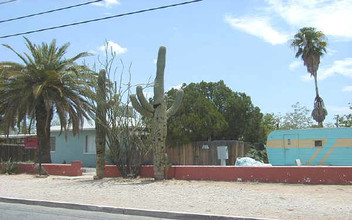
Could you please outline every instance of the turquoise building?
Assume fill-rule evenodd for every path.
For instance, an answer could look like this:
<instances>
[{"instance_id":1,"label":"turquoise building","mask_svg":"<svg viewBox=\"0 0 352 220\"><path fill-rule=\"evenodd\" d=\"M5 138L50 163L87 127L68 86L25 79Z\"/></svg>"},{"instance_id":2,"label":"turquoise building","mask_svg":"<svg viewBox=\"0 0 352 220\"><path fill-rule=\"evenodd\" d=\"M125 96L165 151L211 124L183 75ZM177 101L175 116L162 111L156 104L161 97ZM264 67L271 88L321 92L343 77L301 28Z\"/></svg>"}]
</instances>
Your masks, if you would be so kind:
<instances>
[{"instance_id":1,"label":"turquoise building","mask_svg":"<svg viewBox=\"0 0 352 220\"><path fill-rule=\"evenodd\" d=\"M53 163L57 163L61 164L65 163L69 164L73 161L82 161L84 167L96 167L96 156L95 133L95 128L94 124L85 123L84 127L80 133L73 136L72 131L69 131L66 140L64 132L60 135L60 126L51 126L51 158Z\"/></svg>"},{"instance_id":2,"label":"turquoise building","mask_svg":"<svg viewBox=\"0 0 352 220\"><path fill-rule=\"evenodd\" d=\"M336 166L352 166L352 128L317 128L313 129L285 130L277 130L270 133L268 137L266 149L267 151L269 162L274 166L284 166L307 165Z\"/></svg>"}]
</instances>

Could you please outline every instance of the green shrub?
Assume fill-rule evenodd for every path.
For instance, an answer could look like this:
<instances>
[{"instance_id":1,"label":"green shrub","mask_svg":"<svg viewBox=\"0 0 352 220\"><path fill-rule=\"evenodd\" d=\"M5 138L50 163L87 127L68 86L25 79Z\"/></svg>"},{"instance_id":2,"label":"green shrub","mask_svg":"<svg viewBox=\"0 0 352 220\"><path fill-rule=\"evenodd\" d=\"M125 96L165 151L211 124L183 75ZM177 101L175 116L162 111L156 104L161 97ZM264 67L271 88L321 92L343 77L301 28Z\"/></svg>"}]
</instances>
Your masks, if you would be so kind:
<instances>
[{"instance_id":1,"label":"green shrub","mask_svg":"<svg viewBox=\"0 0 352 220\"><path fill-rule=\"evenodd\" d=\"M44 167L43 166L39 167L39 164L35 164L34 170L35 169L39 175L48 175L48 174Z\"/></svg>"},{"instance_id":2,"label":"green shrub","mask_svg":"<svg viewBox=\"0 0 352 220\"><path fill-rule=\"evenodd\" d=\"M254 144L249 150L246 155L247 157L251 157L251 158L264 163L268 163L268 159L266 150L264 146L265 145L259 144Z\"/></svg>"},{"instance_id":3,"label":"green shrub","mask_svg":"<svg viewBox=\"0 0 352 220\"><path fill-rule=\"evenodd\" d=\"M11 161L11 157L8 161L1 161L0 172L2 174L15 174L17 172L18 168L17 162Z\"/></svg>"}]
</instances>

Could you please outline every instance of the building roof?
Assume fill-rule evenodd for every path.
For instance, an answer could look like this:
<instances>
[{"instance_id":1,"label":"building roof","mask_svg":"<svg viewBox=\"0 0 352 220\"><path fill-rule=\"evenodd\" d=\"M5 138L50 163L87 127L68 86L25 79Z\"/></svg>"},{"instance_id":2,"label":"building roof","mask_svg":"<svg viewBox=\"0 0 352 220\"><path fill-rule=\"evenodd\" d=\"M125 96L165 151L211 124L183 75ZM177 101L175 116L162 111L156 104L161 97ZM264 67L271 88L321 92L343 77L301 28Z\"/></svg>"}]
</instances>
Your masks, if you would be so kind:
<instances>
[{"instance_id":1,"label":"building roof","mask_svg":"<svg viewBox=\"0 0 352 220\"><path fill-rule=\"evenodd\" d=\"M95 130L95 122L94 120L88 121L85 120L83 125L82 130ZM140 119L130 118L122 118L122 120L128 120L129 126L138 126L139 120ZM57 126L51 126L51 132L60 132L61 128L60 125L55 125ZM72 125L69 129L69 131L72 130ZM145 126L141 126L139 127L143 127Z\"/></svg>"}]
</instances>

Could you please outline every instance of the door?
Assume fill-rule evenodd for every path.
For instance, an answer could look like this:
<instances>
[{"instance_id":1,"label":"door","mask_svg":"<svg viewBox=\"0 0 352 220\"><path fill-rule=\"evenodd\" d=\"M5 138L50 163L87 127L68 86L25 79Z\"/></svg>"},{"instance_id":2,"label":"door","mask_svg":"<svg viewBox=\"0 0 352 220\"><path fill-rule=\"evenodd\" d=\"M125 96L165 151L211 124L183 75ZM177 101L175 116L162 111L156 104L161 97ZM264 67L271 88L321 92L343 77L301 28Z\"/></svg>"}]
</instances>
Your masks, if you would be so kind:
<instances>
[{"instance_id":1,"label":"door","mask_svg":"<svg viewBox=\"0 0 352 220\"><path fill-rule=\"evenodd\" d=\"M296 159L300 159L299 156L299 145L298 134L285 134L283 138L284 144L284 158L285 164L283 165L293 166L291 165L296 165Z\"/></svg>"}]
</instances>

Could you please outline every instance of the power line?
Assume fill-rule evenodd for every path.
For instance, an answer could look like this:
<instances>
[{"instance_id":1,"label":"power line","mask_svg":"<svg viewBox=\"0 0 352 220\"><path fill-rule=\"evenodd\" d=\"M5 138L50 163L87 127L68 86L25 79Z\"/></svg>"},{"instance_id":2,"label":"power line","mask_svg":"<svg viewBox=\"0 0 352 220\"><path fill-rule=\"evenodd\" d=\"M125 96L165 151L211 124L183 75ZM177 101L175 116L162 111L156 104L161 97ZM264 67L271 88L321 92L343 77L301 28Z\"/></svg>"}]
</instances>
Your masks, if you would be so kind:
<instances>
[{"instance_id":1,"label":"power line","mask_svg":"<svg viewBox=\"0 0 352 220\"><path fill-rule=\"evenodd\" d=\"M0 3L0 4L4 4L16 1L17 0L7 0L9 1L1 2Z\"/></svg>"},{"instance_id":2,"label":"power line","mask_svg":"<svg viewBox=\"0 0 352 220\"><path fill-rule=\"evenodd\" d=\"M92 1L75 5L65 7L61 8L59 8L47 11L36 13L27 15L14 18L4 20L0 20L0 23L8 22L11 21L18 20L22 19L36 16L45 14L52 13L58 11L69 9L86 5L99 2L103 0L95 0L93 1ZM16 0L12 0L10 1L14 1Z\"/></svg>"},{"instance_id":3,"label":"power line","mask_svg":"<svg viewBox=\"0 0 352 220\"><path fill-rule=\"evenodd\" d=\"M168 5L152 8L135 11L131 12L114 15L101 18L94 19L68 24L57 26L40 29L24 32L13 34L0 36L0 39L2 39L17 36L39 32L56 29L83 24L105 20L113 18L126 16L136 14L152 11L157 10L173 7L189 4L199 2L204 0L194 0L190 1Z\"/></svg>"}]
</instances>

